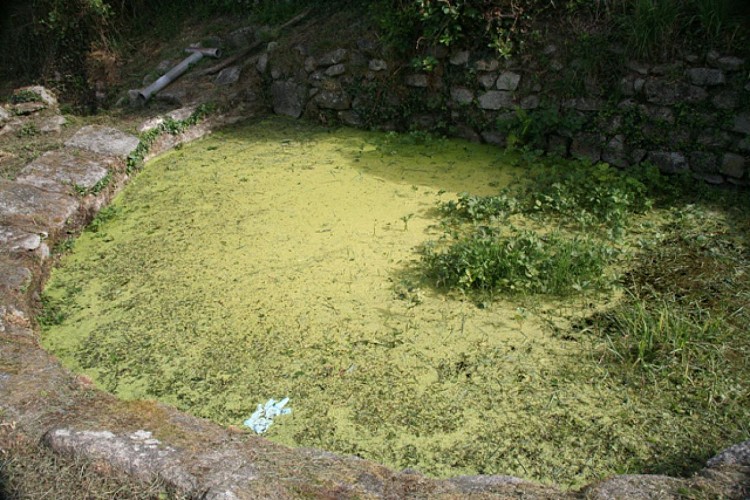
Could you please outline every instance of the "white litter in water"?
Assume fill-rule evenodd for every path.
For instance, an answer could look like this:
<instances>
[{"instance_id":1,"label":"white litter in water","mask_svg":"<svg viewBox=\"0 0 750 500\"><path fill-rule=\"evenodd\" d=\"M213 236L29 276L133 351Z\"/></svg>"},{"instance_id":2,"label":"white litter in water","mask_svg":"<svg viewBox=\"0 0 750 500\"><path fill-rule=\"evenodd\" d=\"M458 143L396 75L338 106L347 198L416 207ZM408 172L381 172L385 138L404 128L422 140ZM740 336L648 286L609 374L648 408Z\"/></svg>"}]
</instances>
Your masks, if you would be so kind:
<instances>
[{"instance_id":1,"label":"white litter in water","mask_svg":"<svg viewBox=\"0 0 750 500\"><path fill-rule=\"evenodd\" d=\"M291 413L291 409L283 407L289 402L289 398L285 398L277 402L275 399L269 399L264 405L258 404L256 411L242 424L250 428L257 434L264 434L272 424L273 420L276 416L283 415Z\"/></svg>"}]
</instances>

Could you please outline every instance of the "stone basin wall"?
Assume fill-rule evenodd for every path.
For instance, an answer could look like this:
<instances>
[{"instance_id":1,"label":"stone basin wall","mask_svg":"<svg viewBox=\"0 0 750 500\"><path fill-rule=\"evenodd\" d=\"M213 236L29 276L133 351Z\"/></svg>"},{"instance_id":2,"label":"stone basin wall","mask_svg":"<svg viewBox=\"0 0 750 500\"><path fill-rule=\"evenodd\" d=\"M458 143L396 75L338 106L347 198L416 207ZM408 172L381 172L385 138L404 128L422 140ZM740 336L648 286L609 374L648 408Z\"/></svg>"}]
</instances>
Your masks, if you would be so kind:
<instances>
[{"instance_id":1,"label":"stone basin wall","mask_svg":"<svg viewBox=\"0 0 750 500\"><path fill-rule=\"evenodd\" d=\"M23 168L15 181L0 180L0 433L12 433L41 443L59 453L88 459L102 464L102 470L113 469L125 472L141 482L162 481L181 495L204 499L309 498L510 498L555 499L559 498L628 499L700 497L745 498L750 494L750 441L733 446L710 460L704 469L687 479L652 475L627 475L611 477L573 492L508 476L466 476L437 480L412 470L394 471L381 465L354 457L343 457L319 450L287 448L239 429L225 428L158 403L145 401L124 402L94 388L88 379L68 372L40 346L35 315L44 278L54 260L49 248L80 231L129 179L127 163L140 146L139 138L110 127L84 126L59 149L46 153ZM314 60L307 56L305 78L320 74L324 85L317 87L286 77L268 61L273 51L264 52L256 70L270 74L270 97L276 112L300 116L304 113L353 123L362 120L356 98L330 82L344 82L351 53L344 49ZM175 134L165 133L154 141L146 159L242 117L213 116ZM170 120L181 121L192 115L192 109L180 109L144 123L143 131ZM502 95L513 90L486 90L472 106L486 105ZM387 62L374 60L364 61L368 74L386 71ZM512 83L518 79L497 69L497 79ZM426 75L408 75L411 85L422 84ZM56 101L40 99L40 107L56 107ZM427 92L428 87L406 87ZM5 456L0 444L0 461Z\"/></svg>"},{"instance_id":2,"label":"stone basin wall","mask_svg":"<svg viewBox=\"0 0 750 500\"><path fill-rule=\"evenodd\" d=\"M534 149L606 163L622 168L645 161L655 164L666 173L688 172L710 183L747 185L750 166L750 66L743 58L711 52L701 55L690 55L668 64L650 65L631 60L611 69L611 74L595 77L577 59L567 63L554 45L549 46L533 60L522 62L485 58L467 51L430 50L420 65L430 70L415 71L412 65L397 65L385 57L377 44L363 39L352 45L321 54L303 44L286 48L271 42L254 67L263 76L271 107L276 113L353 126L391 130L436 130L455 136L504 146L524 138Z\"/></svg>"}]
</instances>

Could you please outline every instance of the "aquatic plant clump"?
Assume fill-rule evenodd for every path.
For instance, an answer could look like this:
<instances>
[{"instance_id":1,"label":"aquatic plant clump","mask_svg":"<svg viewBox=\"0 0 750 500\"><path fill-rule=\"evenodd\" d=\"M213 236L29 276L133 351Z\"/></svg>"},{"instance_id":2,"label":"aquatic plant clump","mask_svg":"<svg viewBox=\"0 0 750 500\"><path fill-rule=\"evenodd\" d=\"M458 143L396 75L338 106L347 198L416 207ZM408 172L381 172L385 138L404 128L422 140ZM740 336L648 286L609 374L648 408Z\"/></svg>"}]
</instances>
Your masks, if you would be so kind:
<instances>
[{"instance_id":1,"label":"aquatic plant clump","mask_svg":"<svg viewBox=\"0 0 750 500\"><path fill-rule=\"evenodd\" d=\"M442 250L435 249L434 245L426 246L423 258L427 276L441 287L513 294L526 293L541 293L561 296L591 288L599 288L604 282L605 269L615 251L609 247L581 237L566 238L557 233L542 235L529 231L516 232L507 236L483 226L469 236L461 239Z\"/></svg>"}]
</instances>

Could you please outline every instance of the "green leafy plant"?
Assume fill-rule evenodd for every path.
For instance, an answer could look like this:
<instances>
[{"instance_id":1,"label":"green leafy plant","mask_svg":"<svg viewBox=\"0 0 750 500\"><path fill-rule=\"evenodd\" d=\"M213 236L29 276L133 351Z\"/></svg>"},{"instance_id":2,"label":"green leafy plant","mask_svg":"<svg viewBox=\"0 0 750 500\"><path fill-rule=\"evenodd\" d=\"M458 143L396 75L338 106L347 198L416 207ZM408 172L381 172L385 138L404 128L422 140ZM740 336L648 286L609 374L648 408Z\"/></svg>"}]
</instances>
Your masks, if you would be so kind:
<instances>
[{"instance_id":1,"label":"green leafy plant","mask_svg":"<svg viewBox=\"0 0 750 500\"><path fill-rule=\"evenodd\" d=\"M614 253L612 249L589 239L577 237L567 238L557 233L542 235L529 231L514 232L506 236L483 226L469 236L461 239L442 250L433 245L425 247L422 260L426 270L426 275L436 286L468 292L473 291L510 294L527 293L540 293L562 296L585 289L601 287L604 283L604 270Z\"/></svg>"},{"instance_id":2,"label":"green leafy plant","mask_svg":"<svg viewBox=\"0 0 750 500\"><path fill-rule=\"evenodd\" d=\"M127 172L131 173L140 169L145 157L153 144L160 135L164 133L168 133L172 135L177 135L183 132L191 126L195 125L201 121L213 111L214 107L211 103L199 105L196 109L189 117L184 120L175 120L169 117L165 118L163 122L157 127L142 134L141 134L138 146L129 156L127 160Z\"/></svg>"},{"instance_id":3,"label":"green leafy plant","mask_svg":"<svg viewBox=\"0 0 750 500\"><path fill-rule=\"evenodd\" d=\"M24 138L33 137L40 134L40 132L37 126L34 123L30 122L25 124L16 132L16 136L20 138Z\"/></svg>"},{"instance_id":4,"label":"green leafy plant","mask_svg":"<svg viewBox=\"0 0 750 500\"><path fill-rule=\"evenodd\" d=\"M509 190L506 190L500 194L495 196L482 196L472 195L468 193L461 193L456 201L450 201L441 206L441 212L445 215L455 217L459 217L474 222L491 220L501 218L505 218L511 214L515 213L519 210L520 206L519 200L511 194Z\"/></svg>"},{"instance_id":5,"label":"green leafy plant","mask_svg":"<svg viewBox=\"0 0 750 500\"><path fill-rule=\"evenodd\" d=\"M14 92L11 96L9 100L10 103L14 104L30 102L42 102L41 96L36 93L28 89L21 89Z\"/></svg>"},{"instance_id":6,"label":"green leafy plant","mask_svg":"<svg viewBox=\"0 0 750 500\"><path fill-rule=\"evenodd\" d=\"M558 107L543 106L538 109L529 111L517 107L513 116L507 117L502 117L497 120L496 125L497 129L508 134L508 147L514 148L526 145L543 148L547 141L548 136L553 133L566 136L570 136L583 129L586 120L581 116L573 112L561 112Z\"/></svg>"}]
</instances>

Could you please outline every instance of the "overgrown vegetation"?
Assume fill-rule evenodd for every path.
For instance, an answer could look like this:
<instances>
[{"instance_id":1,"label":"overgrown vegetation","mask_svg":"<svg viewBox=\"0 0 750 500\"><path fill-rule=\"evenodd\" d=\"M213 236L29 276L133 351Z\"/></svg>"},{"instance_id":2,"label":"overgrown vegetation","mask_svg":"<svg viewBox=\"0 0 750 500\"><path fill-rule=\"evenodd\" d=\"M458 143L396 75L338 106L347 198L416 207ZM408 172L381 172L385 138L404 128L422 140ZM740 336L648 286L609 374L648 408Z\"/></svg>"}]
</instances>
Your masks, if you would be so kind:
<instances>
[{"instance_id":1,"label":"overgrown vegetation","mask_svg":"<svg viewBox=\"0 0 750 500\"><path fill-rule=\"evenodd\" d=\"M672 438L680 454L635 467L646 472L685 475L697 469L718 447L710 443L747 438L750 430L745 424L750 414L750 391L745 382L750 376L750 240L747 219L750 207L741 193L710 191L687 179L665 178L651 167L625 174L605 165L591 166L581 164L536 168L528 181L510 188L496 196L472 196L467 194L441 207L450 222L450 243L427 247L423 259L427 277L438 286L486 296L486 291L513 297L533 293L581 293L580 279L601 278L607 265L627 270L617 282L626 295L613 306L577 321L572 333L559 332L590 347L590 365L608 384L627 393L637 389L643 399L658 407L669 407L671 417L655 427ZM508 237L495 227L505 227L518 216L540 217L548 224L552 219L574 233L585 230L590 244L599 234L629 257L625 260L613 261L614 252L583 251L575 245L582 237L525 231ZM656 212L667 216L660 222L652 216ZM555 286L561 276L562 289Z\"/></svg>"},{"instance_id":2,"label":"overgrown vegetation","mask_svg":"<svg viewBox=\"0 0 750 500\"><path fill-rule=\"evenodd\" d=\"M166 133L173 135L178 135L201 121L211 113L213 109L213 105L209 104L202 104L195 109L188 118L181 120L176 120L168 116L156 127L142 134L139 138L139 143L135 150L128 156L127 163L127 172L131 173L141 168L145 157L158 137Z\"/></svg>"},{"instance_id":3,"label":"overgrown vegetation","mask_svg":"<svg viewBox=\"0 0 750 500\"><path fill-rule=\"evenodd\" d=\"M102 387L123 395L144 394L225 424L241 423L256 402L278 395L291 397L295 413L269 431L269 438L291 445L321 447L435 475L509 474L555 482L573 488L612 472L690 474L720 449L748 437L747 358L747 203L725 191L707 197L647 167L626 174L616 169L519 153L481 156L489 175L474 185L487 194L487 184L505 185L510 161L516 159L525 178L491 197L465 194L450 202L441 188L465 185L465 166L478 158L480 146L458 143L423 133L371 135L348 130L337 133L352 140L328 149L325 158L342 157L356 172L343 165L299 170L301 158L308 165L317 145L335 138L329 132L310 134L300 122L272 133L266 121L246 133L236 128L175 153L149 181L133 185L142 191L122 219L106 210L82 239L93 259L78 260L70 275L44 291L49 324L60 323L71 332L59 337L62 349ZM436 263L425 275L442 289L456 287L452 297L436 293L407 265L416 255L393 243L373 252L367 265L383 256L378 272L397 261L392 286L356 286L361 280L331 283L330 275L348 265L357 270L359 252L346 237L337 262L328 257L336 244L325 215L313 222L327 255L299 261L304 244L292 242L288 252L272 242L272 252L294 255L294 263L276 268L281 286L252 295L269 265L253 268L263 256L214 232L225 220L238 221L237 237L249 238L255 250L280 229L277 211L264 210L245 220L248 212L271 203L267 174L312 174L323 184L305 183L320 200L319 186L340 186L329 177L385 189L376 222L362 234L362 248L410 237L422 244L424 231L445 237L428 250L423 263ZM308 280L326 291L315 301L309 291L298 297L305 313L286 315L291 303L282 270L299 279L300 269L318 273ZM354 320L345 310L352 293L360 305L377 296L375 327L362 329L358 304ZM95 295L109 310L88 319L77 315L93 308L78 301ZM207 201L248 204L234 217ZM437 222L425 198L444 199ZM97 276L94 294L76 288L96 281L79 274L85 270ZM135 245L111 223L132 225ZM458 171L460 181L437 180L433 173ZM215 243L219 249L208 262L197 253ZM220 273L215 289L195 275ZM67 338L81 334L81 348L67 344ZM237 308L222 293L251 305ZM623 299L604 291L623 288ZM166 264L182 254L180 265ZM355 208L338 211L349 218Z\"/></svg>"},{"instance_id":4,"label":"overgrown vegetation","mask_svg":"<svg viewBox=\"0 0 750 500\"><path fill-rule=\"evenodd\" d=\"M621 239L633 214L643 213L654 204L649 192L661 187L660 176L653 166L641 166L639 176L636 169L628 174L604 164L594 164L567 162L529 165L528 179L503 190L499 195L481 197L465 194L441 207L448 229L442 242L425 247L423 261L427 276L438 286L468 291L475 290L487 293L546 293L554 295L567 295L575 291L605 286L610 280L605 279L605 270L619 254L612 244ZM508 219L514 215L521 217L518 222L532 230L516 231ZM559 229L550 233L547 228L550 224ZM578 231L588 232L586 237L579 236ZM539 222L543 225L533 231L534 225Z\"/></svg>"},{"instance_id":5,"label":"overgrown vegetation","mask_svg":"<svg viewBox=\"0 0 750 500\"><path fill-rule=\"evenodd\" d=\"M598 68L598 76L610 75L606 68L614 53L599 49L603 46L624 47L631 58L665 59L681 51L715 49L743 52L747 47L745 29L750 22L750 8L741 0L626 0L566 0L559 2L544 0L456 0L383 0L354 2L310 0L221 0L177 2L173 0L150 2L135 0L116 2L112 0L37 0L30 2L15 0L0 8L2 41L6 49L0 55L0 65L6 78L43 79L53 84L61 94L75 97L80 108L94 108L93 89L95 81L103 79L111 84L117 79L117 68L128 49L130 39L143 33L176 30L181 20L191 16L228 14L247 17L259 24L278 24L306 10L322 17L340 8L357 9L381 34L387 45L397 53L420 62L422 69L430 70L436 60L429 54L433 47L468 48L492 56L511 58L558 37L573 42L571 57L588 65L579 75ZM569 26L576 26L577 40L569 36Z\"/></svg>"},{"instance_id":6,"label":"overgrown vegetation","mask_svg":"<svg viewBox=\"0 0 750 500\"><path fill-rule=\"evenodd\" d=\"M462 238L443 251L436 251L429 245L425 251L423 260L429 277L440 287L455 288L468 291L475 290L492 293L545 293L555 295L564 295L587 288L599 287L602 283L605 267L611 259L612 249L588 239L579 237L567 238L557 233L542 235L529 231L512 231L506 236L491 228L481 227L466 238Z\"/></svg>"},{"instance_id":7,"label":"overgrown vegetation","mask_svg":"<svg viewBox=\"0 0 750 500\"><path fill-rule=\"evenodd\" d=\"M14 423L4 418L0 412L0 498L7 500L47 499L76 500L84 498L92 500L109 500L115 498L138 500L147 500L180 499L185 497L173 491L160 481L153 481L149 483L140 483L127 474L113 470L111 466L105 463L87 460L77 457L68 457L62 456L17 429Z\"/></svg>"}]
</instances>

